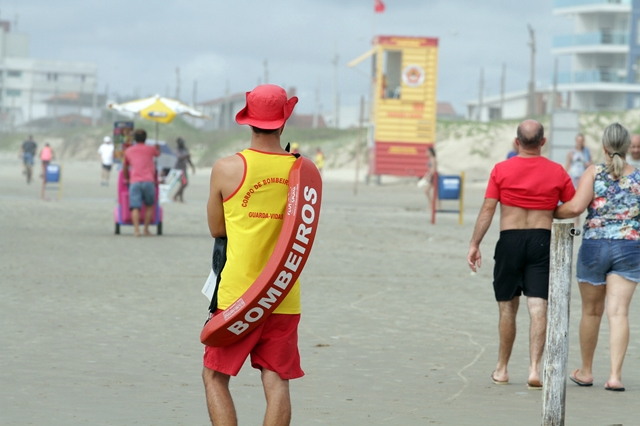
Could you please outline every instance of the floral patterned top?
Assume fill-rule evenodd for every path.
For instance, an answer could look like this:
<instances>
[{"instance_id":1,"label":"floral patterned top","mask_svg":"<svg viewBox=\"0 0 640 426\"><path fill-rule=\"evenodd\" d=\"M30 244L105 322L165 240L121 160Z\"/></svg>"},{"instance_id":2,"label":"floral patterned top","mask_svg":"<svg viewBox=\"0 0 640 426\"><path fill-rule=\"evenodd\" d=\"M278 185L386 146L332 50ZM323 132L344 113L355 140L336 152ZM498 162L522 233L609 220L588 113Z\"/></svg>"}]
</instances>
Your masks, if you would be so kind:
<instances>
[{"instance_id":1,"label":"floral patterned top","mask_svg":"<svg viewBox=\"0 0 640 426\"><path fill-rule=\"evenodd\" d=\"M632 173L617 180L612 179L608 173L604 164L598 164L596 168L596 174L594 184L594 198L587 209L587 216L584 227L584 239L617 239L640 240L640 172L636 169Z\"/></svg>"}]
</instances>

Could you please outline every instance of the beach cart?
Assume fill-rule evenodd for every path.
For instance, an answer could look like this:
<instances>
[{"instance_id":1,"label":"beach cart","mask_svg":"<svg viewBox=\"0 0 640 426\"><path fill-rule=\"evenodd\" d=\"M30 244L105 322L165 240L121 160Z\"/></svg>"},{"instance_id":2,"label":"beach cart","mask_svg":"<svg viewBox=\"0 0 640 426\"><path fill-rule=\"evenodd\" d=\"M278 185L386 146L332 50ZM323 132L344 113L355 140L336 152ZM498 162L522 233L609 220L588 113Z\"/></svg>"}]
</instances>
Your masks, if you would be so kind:
<instances>
[{"instance_id":1,"label":"beach cart","mask_svg":"<svg viewBox=\"0 0 640 426\"><path fill-rule=\"evenodd\" d=\"M132 221L131 212L129 208L129 189L128 184L125 183L122 171L120 171L118 175L118 191L117 196L118 204L114 209L115 235L120 234L120 227L123 225L133 225ZM159 201L158 186L156 184L156 203L152 206L153 210L150 224L157 226L157 235L162 235L162 221L163 211L160 205ZM140 211L141 224L142 224L145 213L147 207L143 204Z\"/></svg>"}]
</instances>

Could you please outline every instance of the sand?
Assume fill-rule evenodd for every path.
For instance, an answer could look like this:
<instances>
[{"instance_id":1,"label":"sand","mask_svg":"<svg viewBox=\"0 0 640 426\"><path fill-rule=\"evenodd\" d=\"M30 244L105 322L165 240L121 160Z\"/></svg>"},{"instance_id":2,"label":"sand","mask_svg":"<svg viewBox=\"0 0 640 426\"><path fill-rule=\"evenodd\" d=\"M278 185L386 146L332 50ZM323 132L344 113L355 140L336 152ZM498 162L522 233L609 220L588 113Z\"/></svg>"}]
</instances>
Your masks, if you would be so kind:
<instances>
[{"instance_id":1,"label":"sand","mask_svg":"<svg viewBox=\"0 0 640 426\"><path fill-rule=\"evenodd\" d=\"M123 227L121 236L114 235L113 210L116 203L115 185L100 187L98 162L66 161L63 166L63 196L56 201L56 191L47 191L51 201L39 200L39 186L25 184L15 155L0 157L0 366L0 425L207 425L208 421L200 375L203 348L198 339L208 303L200 291L209 272L212 243L205 216L209 169L198 169L185 193L186 204L164 204L164 236L134 238L131 227ZM439 214L436 226L430 224L423 193L411 179L384 178L380 186L359 185L354 196L353 169L327 170L320 225L313 253L302 276L303 308L299 345L306 377L292 382L293 425L537 425L541 423L542 392L526 390L528 359L528 317L523 303L518 321L519 332L510 366L511 385L498 387L489 380L497 357L497 309L491 285L492 253L498 235L497 220L482 244L485 264L478 274L471 275L465 261L468 243L486 184L480 179L468 181L464 224L460 227L454 214ZM640 308L636 299L631 306L631 341L624 368L625 394L603 391L608 372L608 326L605 318L596 358L594 388L583 388L567 383L566 423L588 425L637 424L640 360ZM260 425L265 403L258 373L247 364L231 385L241 425ZM581 298L573 282L569 372L579 365L578 326Z\"/></svg>"}]
</instances>

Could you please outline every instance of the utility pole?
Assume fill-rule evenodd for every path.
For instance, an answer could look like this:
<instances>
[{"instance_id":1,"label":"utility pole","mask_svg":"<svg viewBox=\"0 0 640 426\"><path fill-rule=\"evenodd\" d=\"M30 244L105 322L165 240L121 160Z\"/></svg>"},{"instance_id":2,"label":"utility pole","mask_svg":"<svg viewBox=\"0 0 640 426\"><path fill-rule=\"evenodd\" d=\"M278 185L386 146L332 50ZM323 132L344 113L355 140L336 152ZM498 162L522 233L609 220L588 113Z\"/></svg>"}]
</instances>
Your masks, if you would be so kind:
<instances>
[{"instance_id":1,"label":"utility pole","mask_svg":"<svg viewBox=\"0 0 640 426\"><path fill-rule=\"evenodd\" d=\"M334 58L332 62L334 67L333 85L334 105L334 124L333 122L335 128L339 128L339 120L338 113L339 115L338 106L339 101L338 98L338 67L339 57L337 53L337 48L335 53Z\"/></svg>"},{"instance_id":2,"label":"utility pole","mask_svg":"<svg viewBox=\"0 0 640 426\"><path fill-rule=\"evenodd\" d=\"M506 65L504 62L502 65L502 71L500 87L500 118L504 120L504 96L505 92L506 74Z\"/></svg>"},{"instance_id":3,"label":"utility pole","mask_svg":"<svg viewBox=\"0 0 640 426\"><path fill-rule=\"evenodd\" d=\"M530 63L531 67L530 72L529 95L528 104L528 109L527 109L529 117L533 116L536 112L535 105L535 55L536 51L535 38L535 33L533 29L529 23L528 27L530 38L528 44L531 50L531 59Z\"/></svg>"},{"instance_id":4,"label":"utility pole","mask_svg":"<svg viewBox=\"0 0 640 426\"><path fill-rule=\"evenodd\" d=\"M268 66L268 62L265 58L263 65L264 63L264 84L269 84L269 77Z\"/></svg>"},{"instance_id":5,"label":"utility pole","mask_svg":"<svg viewBox=\"0 0 640 426\"><path fill-rule=\"evenodd\" d=\"M320 78L318 78L318 80L315 93L315 109L313 117L312 126L314 129L318 127L319 115L320 114L319 107L320 102L319 98L320 94Z\"/></svg>"},{"instance_id":6,"label":"utility pole","mask_svg":"<svg viewBox=\"0 0 640 426\"><path fill-rule=\"evenodd\" d=\"M556 110L557 105L558 89L557 91L558 79L558 59L556 56L554 63L553 89L552 99L551 104L550 111L552 112Z\"/></svg>"},{"instance_id":7,"label":"utility pole","mask_svg":"<svg viewBox=\"0 0 640 426\"><path fill-rule=\"evenodd\" d=\"M482 121L483 96L484 88L484 68L482 67L480 71L479 88L479 97L478 104L477 117L477 121Z\"/></svg>"},{"instance_id":8,"label":"utility pole","mask_svg":"<svg viewBox=\"0 0 640 426\"><path fill-rule=\"evenodd\" d=\"M194 80L193 86L192 99L192 107L194 107L195 108L197 100L197 80Z\"/></svg>"},{"instance_id":9,"label":"utility pole","mask_svg":"<svg viewBox=\"0 0 640 426\"><path fill-rule=\"evenodd\" d=\"M176 85L175 98L176 100L180 100L180 69L178 66L176 69Z\"/></svg>"}]
</instances>

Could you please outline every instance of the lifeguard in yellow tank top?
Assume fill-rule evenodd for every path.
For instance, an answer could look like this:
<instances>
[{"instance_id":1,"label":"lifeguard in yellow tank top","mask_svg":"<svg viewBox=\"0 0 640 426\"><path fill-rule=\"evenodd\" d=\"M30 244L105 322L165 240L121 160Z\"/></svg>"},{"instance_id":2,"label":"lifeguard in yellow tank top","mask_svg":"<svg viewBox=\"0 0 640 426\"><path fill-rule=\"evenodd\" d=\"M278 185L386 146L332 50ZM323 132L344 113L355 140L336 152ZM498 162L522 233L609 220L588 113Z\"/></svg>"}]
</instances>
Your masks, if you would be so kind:
<instances>
[{"instance_id":1,"label":"lifeguard in yellow tank top","mask_svg":"<svg viewBox=\"0 0 640 426\"><path fill-rule=\"evenodd\" d=\"M247 149L237 154L243 158L245 165L245 174L242 182L236 191L223 201L225 223L228 242L226 263L222 272L218 293L218 309L225 309L235 302L251 286L262 271L275 247L282 227L288 192L288 176L295 159L294 155L269 153ZM301 313L300 300L300 284L297 280L290 292L273 313L278 314L297 314Z\"/></svg>"}]
</instances>

